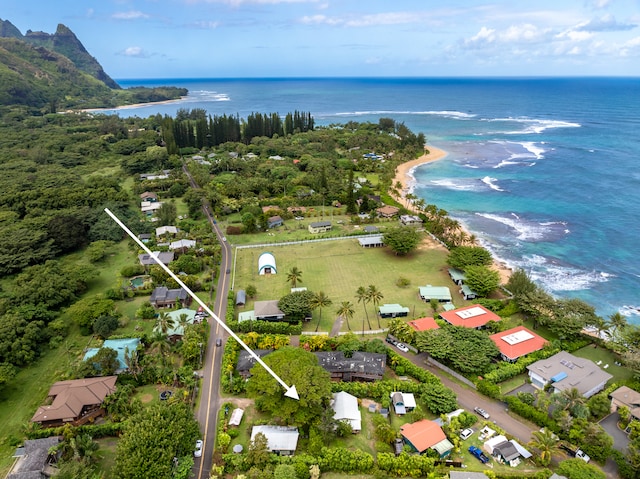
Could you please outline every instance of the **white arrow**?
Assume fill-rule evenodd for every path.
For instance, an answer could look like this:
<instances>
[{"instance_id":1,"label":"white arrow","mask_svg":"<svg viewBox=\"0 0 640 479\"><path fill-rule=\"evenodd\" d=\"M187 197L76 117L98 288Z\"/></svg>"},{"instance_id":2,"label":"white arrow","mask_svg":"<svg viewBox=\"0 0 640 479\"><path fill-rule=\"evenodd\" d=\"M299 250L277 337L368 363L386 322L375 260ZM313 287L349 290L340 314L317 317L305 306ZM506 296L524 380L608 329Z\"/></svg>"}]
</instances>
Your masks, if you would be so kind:
<instances>
[{"instance_id":1,"label":"white arrow","mask_svg":"<svg viewBox=\"0 0 640 479\"><path fill-rule=\"evenodd\" d=\"M209 313L230 336L234 339L272 376L281 384L286 391L284 395L295 400L299 400L299 398L295 385L289 386L249 347L195 294L181 281L177 275L173 272L154 255L142 241L132 232L106 207L105 212L150 256L153 260L169 274L171 278L193 298L203 309Z\"/></svg>"}]
</instances>

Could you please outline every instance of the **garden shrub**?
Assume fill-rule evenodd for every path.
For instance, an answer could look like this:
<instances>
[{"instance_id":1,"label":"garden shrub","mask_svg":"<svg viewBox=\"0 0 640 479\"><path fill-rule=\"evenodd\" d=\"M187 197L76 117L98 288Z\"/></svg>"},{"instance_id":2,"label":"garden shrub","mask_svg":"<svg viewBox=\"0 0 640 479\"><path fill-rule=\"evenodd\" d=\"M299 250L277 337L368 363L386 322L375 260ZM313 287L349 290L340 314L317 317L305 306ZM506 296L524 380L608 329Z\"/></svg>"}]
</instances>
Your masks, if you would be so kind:
<instances>
[{"instance_id":1,"label":"garden shrub","mask_svg":"<svg viewBox=\"0 0 640 479\"><path fill-rule=\"evenodd\" d=\"M523 402L515 396L506 396L504 399L511 411L526 419L531 421L541 427L546 427L557 433L559 429L557 423L549 417L547 413L540 411L534 407Z\"/></svg>"}]
</instances>

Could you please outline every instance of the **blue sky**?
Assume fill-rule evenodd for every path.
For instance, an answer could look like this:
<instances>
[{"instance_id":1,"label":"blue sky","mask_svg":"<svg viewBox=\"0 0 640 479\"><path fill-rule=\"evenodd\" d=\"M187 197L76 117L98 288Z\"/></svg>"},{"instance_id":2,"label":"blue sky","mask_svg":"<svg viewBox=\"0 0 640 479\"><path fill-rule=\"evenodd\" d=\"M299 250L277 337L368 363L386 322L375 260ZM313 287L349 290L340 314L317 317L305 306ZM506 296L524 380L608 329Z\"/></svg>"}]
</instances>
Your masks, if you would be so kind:
<instances>
[{"instance_id":1,"label":"blue sky","mask_svg":"<svg viewBox=\"0 0 640 479\"><path fill-rule=\"evenodd\" d=\"M114 79L181 78L360 76L522 76L611 75L640 76L640 0L240 0L2 0L1 18L9 20L24 33L29 29L54 33L58 23L66 24Z\"/></svg>"}]
</instances>

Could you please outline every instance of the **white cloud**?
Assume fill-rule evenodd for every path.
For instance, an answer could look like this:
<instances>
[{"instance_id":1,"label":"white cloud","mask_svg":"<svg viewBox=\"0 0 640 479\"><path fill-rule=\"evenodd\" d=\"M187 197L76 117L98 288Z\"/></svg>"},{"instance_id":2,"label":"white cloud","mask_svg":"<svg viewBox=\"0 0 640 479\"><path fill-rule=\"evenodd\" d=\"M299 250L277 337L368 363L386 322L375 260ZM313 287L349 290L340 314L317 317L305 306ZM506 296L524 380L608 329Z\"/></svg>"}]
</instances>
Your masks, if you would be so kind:
<instances>
[{"instance_id":1,"label":"white cloud","mask_svg":"<svg viewBox=\"0 0 640 479\"><path fill-rule=\"evenodd\" d=\"M221 25L222 24L218 21L197 21L189 25L193 27L206 30L211 30L215 29Z\"/></svg>"},{"instance_id":2,"label":"white cloud","mask_svg":"<svg viewBox=\"0 0 640 479\"><path fill-rule=\"evenodd\" d=\"M464 40L464 45L469 48L482 48L486 46L495 42L497 37L495 29L490 29L484 26L483 26L477 34L470 38Z\"/></svg>"},{"instance_id":3,"label":"white cloud","mask_svg":"<svg viewBox=\"0 0 640 479\"><path fill-rule=\"evenodd\" d=\"M419 12L384 12L386 13L371 14L348 18L332 17L320 14L304 16L299 19L299 22L305 24L321 24L333 26L341 26L357 28L364 27L370 27L424 23L426 19L425 13Z\"/></svg>"},{"instance_id":4,"label":"white cloud","mask_svg":"<svg viewBox=\"0 0 640 479\"><path fill-rule=\"evenodd\" d=\"M628 31L637 27L637 24L631 23L619 23L612 14L608 14L598 18L593 19L578 26L576 29L581 31L594 32Z\"/></svg>"},{"instance_id":5,"label":"white cloud","mask_svg":"<svg viewBox=\"0 0 640 479\"><path fill-rule=\"evenodd\" d=\"M149 15L139 11L132 11L125 12L118 12L112 15L112 18L120 20L131 20L149 18Z\"/></svg>"},{"instance_id":6,"label":"white cloud","mask_svg":"<svg viewBox=\"0 0 640 479\"><path fill-rule=\"evenodd\" d=\"M602 9L608 6L611 2L611 0L592 0L589 2L592 8L598 9Z\"/></svg>"},{"instance_id":7,"label":"white cloud","mask_svg":"<svg viewBox=\"0 0 640 479\"><path fill-rule=\"evenodd\" d=\"M505 32L500 35L500 40L509 43L513 42L516 43L535 43L543 41L547 39L551 29L541 29L531 24L523 24L509 27Z\"/></svg>"},{"instance_id":8,"label":"white cloud","mask_svg":"<svg viewBox=\"0 0 640 479\"><path fill-rule=\"evenodd\" d=\"M119 51L119 55L130 57L141 58L147 58L149 55L144 51L142 47L136 46L131 46L120 52Z\"/></svg>"},{"instance_id":9,"label":"white cloud","mask_svg":"<svg viewBox=\"0 0 640 479\"><path fill-rule=\"evenodd\" d=\"M640 56L640 35L631 39L626 42L620 47L618 51L618 55L622 57L636 56Z\"/></svg>"},{"instance_id":10,"label":"white cloud","mask_svg":"<svg viewBox=\"0 0 640 479\"><path fill-rule=\"evenodd\" d=\"M304 3L316 3L320 0L185 0L185 3L189 4L208 3L221 3L229 5L236 7L247 4L248 5L254 4L267 5L283 4Z\"/></svg>"}]
</instances>

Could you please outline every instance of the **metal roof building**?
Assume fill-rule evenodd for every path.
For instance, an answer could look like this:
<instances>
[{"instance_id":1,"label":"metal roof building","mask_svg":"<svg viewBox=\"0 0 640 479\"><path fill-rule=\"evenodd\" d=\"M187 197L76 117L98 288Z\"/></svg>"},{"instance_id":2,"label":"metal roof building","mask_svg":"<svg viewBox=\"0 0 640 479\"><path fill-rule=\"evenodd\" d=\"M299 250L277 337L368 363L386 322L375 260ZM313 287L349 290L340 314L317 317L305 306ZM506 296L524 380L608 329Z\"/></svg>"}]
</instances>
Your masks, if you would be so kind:
<instances>
[{"instance_id":1,"label":"metal roof building","mask_svg":"<svg viewBox=\"0 0 640 479\"><path fill-rule=\"evenodd\" d=\"M265 252L260 255L258 262L258 271L260 275L271 274L277 274L276 260L273 254L269 252Z\"/></svg>"}]
</instances>

